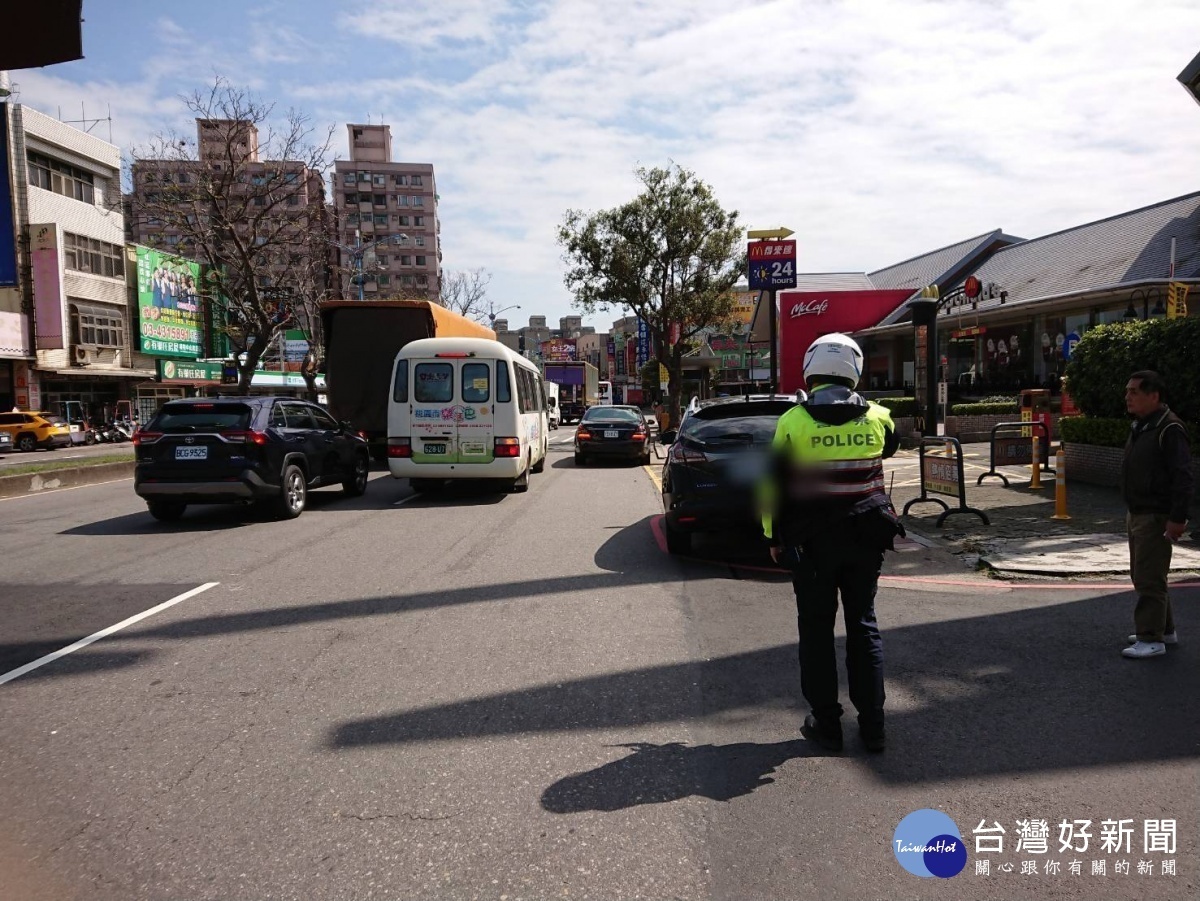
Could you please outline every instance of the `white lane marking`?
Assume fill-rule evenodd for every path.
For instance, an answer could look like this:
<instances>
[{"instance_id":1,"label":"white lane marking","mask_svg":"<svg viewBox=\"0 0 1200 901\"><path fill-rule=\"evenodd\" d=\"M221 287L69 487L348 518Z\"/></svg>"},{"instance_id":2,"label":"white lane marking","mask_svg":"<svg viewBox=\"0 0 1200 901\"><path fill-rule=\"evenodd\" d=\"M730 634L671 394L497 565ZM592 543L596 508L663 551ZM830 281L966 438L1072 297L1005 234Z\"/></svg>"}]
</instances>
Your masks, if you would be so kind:
<instances>
[{"instance_id":1,"label":"white lane marking","mask_svg":"<svg viewBox=\"0 0 1200 901\"><path fill-rule=\"evenodd\" d=\"M418 494L414 494L393 503L394 506L399 506L405 504L418 498L419 496Z\"/></svg>"},{"instance_id":2,"label":"white lane marking","mask_svg":"<svg viewBox=\"0 0 1200 901\"><path fill-rule=\"evenodd\" d=\"M192 589L156 606L106 628L57 651L51 653L0 676L0 686L29 672L66 655L87 646L92 643L199 594L220 584L219 582L209 582Z\"/></svg>"},{"instance_id":3,"label":"white lane marking","mask_svg":"<svg viewBox=\"0 0 1200 901\"><path fill-rule=\"evenodd\" d=\"M127 481L132 481L132 477L128 477L122 479L110 480L84 485L65 487L67 488L47 488L37 491L5 498L0 498L0 502L26 499L37 497L43 497L48 494L96 487ZM41 475L41 473L28 473L27 475ZM4 473L0 470L0 476Z\"/></svg>"}]
</instances>

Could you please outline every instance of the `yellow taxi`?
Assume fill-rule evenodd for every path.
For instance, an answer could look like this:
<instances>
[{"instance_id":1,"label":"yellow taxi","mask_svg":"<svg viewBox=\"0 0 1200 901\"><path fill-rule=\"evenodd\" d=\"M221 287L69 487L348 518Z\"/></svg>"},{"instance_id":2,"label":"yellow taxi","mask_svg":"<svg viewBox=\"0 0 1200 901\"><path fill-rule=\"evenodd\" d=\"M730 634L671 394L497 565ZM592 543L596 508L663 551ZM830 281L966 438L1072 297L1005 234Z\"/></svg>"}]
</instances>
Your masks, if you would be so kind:
<instances>
[{"instance_id":1,"label":"yellow taxi","mask_svg":"<svg viewBox=\"0 0 1200 901\"><path fill-rule=\"evenodd\" d=\"M0 431L9 435L13 446L22 451L31 451L38 448L51 449L71 444L70 427L61 417L47 412L14 411L0 414Z\"/></svg>"}]
</instances>

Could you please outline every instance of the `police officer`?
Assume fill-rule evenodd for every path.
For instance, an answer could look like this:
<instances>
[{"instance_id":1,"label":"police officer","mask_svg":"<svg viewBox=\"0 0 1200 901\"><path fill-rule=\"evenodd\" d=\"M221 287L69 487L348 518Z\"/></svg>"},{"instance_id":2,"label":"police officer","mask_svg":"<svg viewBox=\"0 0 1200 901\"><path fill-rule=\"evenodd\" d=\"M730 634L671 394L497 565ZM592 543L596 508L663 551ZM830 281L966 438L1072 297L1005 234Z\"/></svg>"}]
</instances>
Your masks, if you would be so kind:
<instances>
[{"instance_id":1,"label":"police officer","mask_svg":"<svg viewBox=\"0 0 1200 901\"><path fill-rule=\"evenodd\" d=\"M850 699L858 712L860 737L869 751L885 750L883 652L873 604L884 553L903 530L885 488L882 460L895 452L899 443L889 411L855 393L863 369L863 355L857 344L845 334L828 334L817 339L804 354L804 376L811 396L780 418L772 445L773 465L763 488L763 528L775 560L791 568L798 614L798 645L802 692L811 709L800 731L829 751L841 751L843 742L833 633L840 591L847 634L846 655Z\"/></svg>"}]
</instances>

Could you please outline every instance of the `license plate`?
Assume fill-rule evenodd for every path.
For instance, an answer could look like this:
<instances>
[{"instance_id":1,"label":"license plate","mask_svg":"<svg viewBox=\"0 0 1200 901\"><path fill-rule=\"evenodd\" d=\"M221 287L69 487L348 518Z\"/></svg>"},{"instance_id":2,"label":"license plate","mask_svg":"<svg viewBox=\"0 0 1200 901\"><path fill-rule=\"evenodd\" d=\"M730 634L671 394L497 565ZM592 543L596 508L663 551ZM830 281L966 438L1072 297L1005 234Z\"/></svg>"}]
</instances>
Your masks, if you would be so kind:
<instances>
[{"instance_id":1,"label":"license plate","mask_svg":"<svg viewBox=\"0 0 1200 901\"><path fill-rule=\"evenodd\" d=\"M619 432L615 430L606 430L602 433L604 438L619 438Z\"/></svg>"},{"instance_id":2,"label":"license plate","mask_svg":"<svg viewBox=\"0 0 1200 901\"><path fill-rule=\"evenodd\" d=\"M180 460L188 459L195 460L202 460L207 459L207 454L208 448L205 446L192 447L182 446L175 449L175 459Z\"/></svg>"},{"instance_id":3,"label":"license plate","mask_svg":"<svg viewBox=\"0 0 1200 901\"><path fill-rule=\"evenodd\" d=\"M434 455L445 454L446 452L446 444L425 444L423 449L426 454Z\"/></svg>"}]
</instances>

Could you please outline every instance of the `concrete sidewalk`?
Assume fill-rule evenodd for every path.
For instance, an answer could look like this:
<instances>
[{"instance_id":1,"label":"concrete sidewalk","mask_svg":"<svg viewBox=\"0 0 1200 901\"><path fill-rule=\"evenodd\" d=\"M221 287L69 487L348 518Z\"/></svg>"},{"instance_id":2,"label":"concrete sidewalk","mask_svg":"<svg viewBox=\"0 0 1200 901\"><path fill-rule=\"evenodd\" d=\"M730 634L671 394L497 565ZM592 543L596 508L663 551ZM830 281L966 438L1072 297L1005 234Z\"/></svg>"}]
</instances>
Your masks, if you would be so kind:
<instances>
[{"instance_id":1,"label":"concrete sidewalk","mask_svg":"<svg viewBox=\"0 0 1200 901\"><path fill-rule=\"evenodd\" d=\"M1004 576L1038 575L1073 576L1129 573L1128 548L1125 532L1125 507L1118 488L1068 482L1067 509L1071 519L1064 522L1050 518L1055 511L1055 474L1043 473L1041 490L1030 490L1030 467L1002 467L997 470L1008 477L1009 486L993 476L977 487L976 481L989 467L989 444L963 445L966 504L985 513L991 522L986 526L976 514L960 512L948 516L940 529L935 523L943 508L933 503L916 503L904 518L906 528L936 548L958 556L966 568L986 567ZM886 463L894 503L899 513L909 501L920 497L918 458L916 450L903 450ZM1186 536L1175 547L1171 572L1189 573L1200 572L1200 545ZM957 498L931 494L953 507L957 506Z\"/></svg>"}]
</instances>

